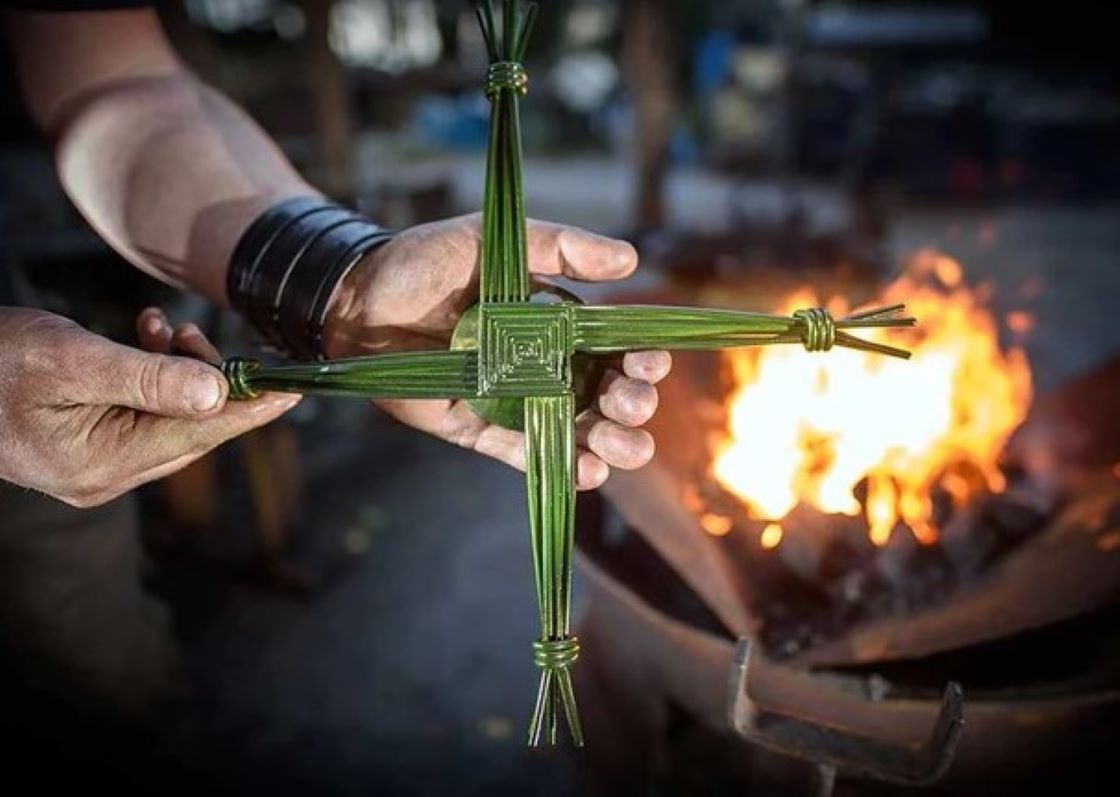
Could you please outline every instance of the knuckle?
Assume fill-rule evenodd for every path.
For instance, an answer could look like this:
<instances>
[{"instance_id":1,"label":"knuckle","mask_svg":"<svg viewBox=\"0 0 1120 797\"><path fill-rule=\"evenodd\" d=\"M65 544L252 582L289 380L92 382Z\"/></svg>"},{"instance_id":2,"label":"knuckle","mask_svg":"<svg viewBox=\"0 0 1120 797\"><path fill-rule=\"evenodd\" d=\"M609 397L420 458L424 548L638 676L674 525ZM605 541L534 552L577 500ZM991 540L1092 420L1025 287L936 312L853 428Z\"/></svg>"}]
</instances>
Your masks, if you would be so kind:
<instances>
[{"instance_id":1,"label":"knuckle","mask_svg":"<svg viewBox=\"0 0 1120 797\"><path fill-rule=\"evenodd\" d=\"M167 368L166 362L161 358L149 357L144 359L139 363L136 378L136 389L141 400L147 405L155 405L160 399L160 385Z\"/></svg>"},{"instance_id":2,"label":"knuckle","mask_svg":"<svg viewBox=\"0 0 1120 797\"><path fill-rule=\"evenodd\" d=\"M60 365L65 366L67 357L66 348L59 345L58 335L54 330L47 328L41 328L35 332L28 331L25 345L20 348L20 365L24 371L31 374L50 373L58 369Z\"/></svg>"},{"instance_id":3,"label":"knuckle","mask_svg":"<svg viewBox=\"0 0 1120 797\"><path fill-rule=\"evenodd\" d=\"M443 433L447 441L457 446L467 449L472 450L476 448L478 444L481 430L471 425L455 423L444 427Z\"/></svg>"}]
</instances>

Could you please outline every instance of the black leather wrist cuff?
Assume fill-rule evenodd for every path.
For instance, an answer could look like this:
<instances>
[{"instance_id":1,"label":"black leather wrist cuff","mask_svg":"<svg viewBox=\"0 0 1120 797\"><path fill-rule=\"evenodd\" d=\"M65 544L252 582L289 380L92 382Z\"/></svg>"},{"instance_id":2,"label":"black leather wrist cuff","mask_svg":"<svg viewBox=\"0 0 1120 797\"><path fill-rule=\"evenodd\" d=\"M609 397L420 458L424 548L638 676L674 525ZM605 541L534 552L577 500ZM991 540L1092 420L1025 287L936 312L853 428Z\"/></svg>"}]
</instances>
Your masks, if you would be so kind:
<instances>
[{"instance_id":1,"label":"black leather wrist cuff","mask_svg":"<svg viewBox=\"0 0 1120 797\"><path fill-rule=\"evenodd\" d=\"M301 197L281 202L261 214L241 236L232 254L227 277L228 294L232 306L273 343L297 359L318 359L322 357L323 331L331 301L345 276L364 255L392 237L392 233L380 227L364 216L318 197Z\"/></svg>"}]
</instances>

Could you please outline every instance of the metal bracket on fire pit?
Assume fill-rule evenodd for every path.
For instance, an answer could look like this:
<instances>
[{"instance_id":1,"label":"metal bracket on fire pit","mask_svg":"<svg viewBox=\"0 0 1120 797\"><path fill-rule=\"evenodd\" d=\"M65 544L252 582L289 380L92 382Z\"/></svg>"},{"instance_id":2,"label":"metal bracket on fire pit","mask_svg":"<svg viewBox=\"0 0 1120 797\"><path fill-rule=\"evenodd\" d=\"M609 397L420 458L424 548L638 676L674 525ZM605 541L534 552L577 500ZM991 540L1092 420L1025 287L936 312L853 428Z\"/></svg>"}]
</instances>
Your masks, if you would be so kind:
<instances>
[{"instance_id":1,"label":"metal bracket on fire pit","mask_svg":"<svg viewBox=\"0 0 1120 797\"><path fill-rule=\"evenodd\" d=\"M916 786L932 783L943 775L951 763L963 724L963 693L958 683L949 683L930 729L930 707L918 701L893 701L875 702L826 684L819 676L770 662L750 640L743 638L738 642L730 684L729 717L732 727L747 740L784 754L812 761L821 766L824 779L829 782L837 769L898 784Z\"/></svg>"}]
</instances>

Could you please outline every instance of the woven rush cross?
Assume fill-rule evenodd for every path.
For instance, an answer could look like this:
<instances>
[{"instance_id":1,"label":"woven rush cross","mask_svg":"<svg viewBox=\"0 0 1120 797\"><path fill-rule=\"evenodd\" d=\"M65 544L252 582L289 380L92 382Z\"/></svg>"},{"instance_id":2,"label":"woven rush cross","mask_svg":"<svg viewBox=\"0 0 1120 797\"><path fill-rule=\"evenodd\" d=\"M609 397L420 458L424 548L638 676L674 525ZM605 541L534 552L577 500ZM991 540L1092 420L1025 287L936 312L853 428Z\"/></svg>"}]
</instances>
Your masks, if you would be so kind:
<instances>
[{"instance_id":1,"label":"woven rush cross","mask_svg":"<svg viewBox=\"0 0 1120 797\"><path fill-rule=\"evenodd\" d=\"M905 350L852 336L848 329L913 326L900 305L869 310L836 321L823 309L798 310L790 317L706 308L645 306L586 306L568 297L536 302L527 266L527 240L518 102L528 90L528 76L522 64L537 6L504 0L499 13L489 1L475 7L491 61L485 88L491 111L483 216L479 302L460 319L449 350L399 353L307 364L264 366L257 360L234 358L221 364L235 398L251 398L266 390L372 398L465 399L485 419L525 431L529 522L542 636L533 643L534 661L542 672L529 730L529 745L556 744L560 720L564 720L576 745L584 744L570 672L581 650L569 627L573 568L576 454L574 425L579 406L581 368L588 356L658 349L708 350L798 342L811 351L827 351L835 346L906 358Z\"/></svg>"}]
</instances>

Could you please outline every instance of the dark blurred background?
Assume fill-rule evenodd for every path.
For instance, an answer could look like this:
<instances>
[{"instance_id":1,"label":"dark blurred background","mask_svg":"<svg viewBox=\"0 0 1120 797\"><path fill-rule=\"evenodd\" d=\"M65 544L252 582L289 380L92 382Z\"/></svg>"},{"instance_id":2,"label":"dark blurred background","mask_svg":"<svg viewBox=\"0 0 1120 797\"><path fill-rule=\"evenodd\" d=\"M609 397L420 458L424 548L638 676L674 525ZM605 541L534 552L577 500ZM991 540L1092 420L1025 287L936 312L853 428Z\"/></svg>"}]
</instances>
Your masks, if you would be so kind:
<instances>
[{"instance_id":1,"label":"dark blurred background","mask_svg":"<svg viewBox=\"0 0 1120 797\"><path fill-rule=\"evenodd\" d=\"M888 279L906 254L931 245L960 259L970 280L994 282L997 312L1028 308L1042 332L1025 341L1039 389L1057 385L1120 351L1113 307L1120 285L1120 69L1105 5L1078 0L1058 3L747 0L545 0L530 53L531 94L522 107L530 214L631 239L640 247L644 267L623 289L630 294L673 290L717 276L751 286L840 265L867 280ZM218 783L248 794L570 794L584 783L579 756L525 752L522 736L536 677L528 652L536 621L519 475L395 425L361 403L313 400L268 433L249 437L142 493L151 588L169 601L193 678L196 712L183 749L201 747ZM419 0L192 0L160 6L177 49L201 76L247 108L313 183L395 229L476 209L481 201L488 106L480 90L485 55L475 20L466 3ZM126 341L137 309L155 302L178 319L203 321L229 354L251 345L238 323L196 297L179 297L119 261L82 222L57 187L48 150L26 123L11 85L0 103L0 231L6 242L1 273L22 301L68 315ZM1035 278L1046 288L1025 299L1018 288ZM688 793L712 793L693 778ZM770 310L763 290L754 309ZM593 298L621 290L597 287Z\"/></svg>"}]
</instances>

